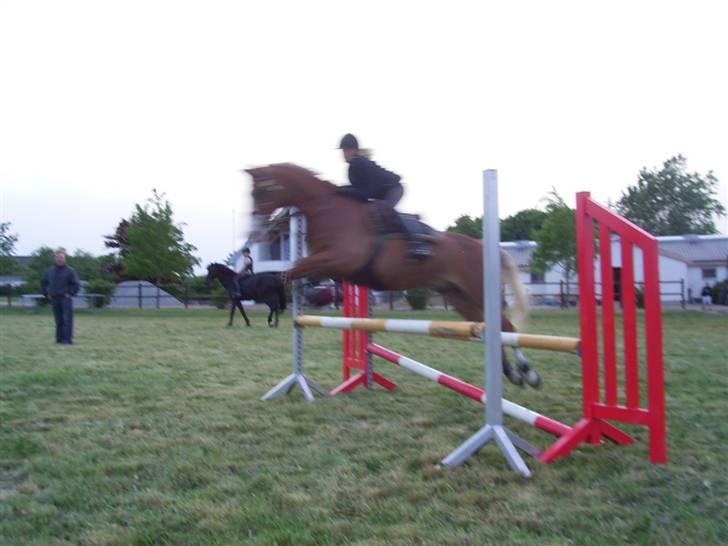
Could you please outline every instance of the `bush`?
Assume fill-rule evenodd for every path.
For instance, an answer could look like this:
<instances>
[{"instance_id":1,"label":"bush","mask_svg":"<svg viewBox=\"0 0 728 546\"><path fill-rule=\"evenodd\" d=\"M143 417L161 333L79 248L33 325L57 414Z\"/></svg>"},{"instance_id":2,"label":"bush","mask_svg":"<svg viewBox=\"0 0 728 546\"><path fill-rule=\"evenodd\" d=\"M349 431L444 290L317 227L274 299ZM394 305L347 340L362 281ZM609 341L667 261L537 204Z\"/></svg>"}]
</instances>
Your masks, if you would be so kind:
<instances>
[{"instance_id":1,"label":"bush","mask_svg":"<svg viewBox=\"0 0 728 546\"><path fill-rule=\"evenodd\" d=\"M423 310L427 308L432 291L426 288L416 288L414 289L408 289L405 294L405 297L408 303L413 310Z\"/></svg>"},{"instance_id":2,"label":"bush","mask_svg":"<svg viewBox=\"0 0 728 546\"><path fill-rule=\"evenodd\" d=\"M728 280L717 282L712 288L712 299L714 304L721 305L728 305Z\"/></svg>"},{"instance_id":3,"label":"bush","mask_svg":"<svg viewBox=\"0 0 728 546\"><path fill-rule=\"evenodd\" d=\"M224 309L229 302L230 298L226 290L218 285L212 290L211 297L211 302L216 308L220 309Z\"/></svg>"},{"instance_id":4,"label":"bush","mask_svg":"<svg viewBox=\"0 0 728 546\"><path fill-rule=\"evenodd\" d=\"M93 298L92 306L99 308L106 306L110 301L115 289L115 283L109 281L98 279L88 280L86 287L86 293L101 294L104 298Z\"/></svg>"},{"instance_id":5,"label":"bush","mask_svg":"<svg viewBox=\"0 0 728 546\"><path fill-rule=\"evenodd\" d=\"M636 287L635 290L635 294L636 306L641 309L644 308L644 292L642 287Z\"/></svg>"}]
</instances>

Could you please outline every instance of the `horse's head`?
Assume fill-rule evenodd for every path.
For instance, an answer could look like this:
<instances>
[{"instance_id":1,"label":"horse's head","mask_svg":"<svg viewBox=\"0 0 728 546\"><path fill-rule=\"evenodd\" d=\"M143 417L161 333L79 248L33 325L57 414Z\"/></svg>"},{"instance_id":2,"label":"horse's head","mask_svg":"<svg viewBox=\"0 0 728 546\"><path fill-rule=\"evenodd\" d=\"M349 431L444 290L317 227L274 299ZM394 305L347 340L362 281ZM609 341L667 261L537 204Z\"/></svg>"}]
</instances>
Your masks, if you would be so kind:
<instances>
[{"instance_id":1,"label":"horse's head","mask_svg":"<svg viewBox=\"0 0 728 546\"><path fill-rule=\"evenodd\" d=\"M246 171L253 179L252 195L254 204L253 214L268 216L278 208L291 206L301 208L308 199L319 197L328 193L333 193L335 186L316 177L314 173L302 167L288 163L284 163L248 169Z\"/></svg>"},{"instance_id":2,"label":"horse's head","mask_svg":"<svg viewBox=\"0 0 728 546\"><path fill-rule=\"evenodd\" d=\"M207 274L205 283L209 286L214 279L216 278L215 271L215 266L218 264L212 263L207 266Z\"/></svg>"},{"instance_id":3,"label":"horse's head","mask_svg":"<svg viewBox=\"0 0 728 546\"><path fill-rule=\"evenodd\" d=\"M209 285L217 278L224 287L224 282L227 277L234 275L234 272L226 266L222 264L218 263L212 263L207 266L206 284Z\"/></svg>"}]
</instances>

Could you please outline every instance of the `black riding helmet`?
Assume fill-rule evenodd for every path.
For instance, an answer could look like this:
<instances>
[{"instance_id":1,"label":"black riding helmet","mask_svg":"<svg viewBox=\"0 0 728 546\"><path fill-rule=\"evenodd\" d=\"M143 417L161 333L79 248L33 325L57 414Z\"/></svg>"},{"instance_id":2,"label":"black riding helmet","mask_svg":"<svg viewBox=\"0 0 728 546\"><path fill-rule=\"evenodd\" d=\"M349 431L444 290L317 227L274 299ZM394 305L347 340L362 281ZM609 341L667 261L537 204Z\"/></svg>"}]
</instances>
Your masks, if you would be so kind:
<instances>
[{"instance_id":1,"label":"black riding helmet","mask_svg":"<svg viewBox=\"0 0 728 546\"><path fill-rule=\"evenodd\" d=\"M358 139L351 133L347 133L341 138L339 149L352 149L356 150L359 149Z\"/></svg>"}]
</instances>

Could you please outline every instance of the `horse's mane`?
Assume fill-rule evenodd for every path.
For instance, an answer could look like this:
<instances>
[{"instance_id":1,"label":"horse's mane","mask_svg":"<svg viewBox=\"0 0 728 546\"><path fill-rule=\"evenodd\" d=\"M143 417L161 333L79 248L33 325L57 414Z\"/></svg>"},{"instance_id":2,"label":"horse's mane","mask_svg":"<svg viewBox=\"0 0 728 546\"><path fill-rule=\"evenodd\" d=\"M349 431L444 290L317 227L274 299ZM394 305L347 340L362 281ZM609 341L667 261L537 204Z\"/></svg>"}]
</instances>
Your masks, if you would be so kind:
<instances>
[{"instance_id":1,"label":"horse's mane","mask_svg":"<svg viewBox=\"0 0 728 546\"><path fill-rule=\"evenodd\" d=\"M330 182L319 178L317 173L309 169L293 163L278 163L270 165L270 168L276 170L281 170L292 176L303 177L314 180L331 191L333 191L337 186Z\"/></svg>"}]
</instances>

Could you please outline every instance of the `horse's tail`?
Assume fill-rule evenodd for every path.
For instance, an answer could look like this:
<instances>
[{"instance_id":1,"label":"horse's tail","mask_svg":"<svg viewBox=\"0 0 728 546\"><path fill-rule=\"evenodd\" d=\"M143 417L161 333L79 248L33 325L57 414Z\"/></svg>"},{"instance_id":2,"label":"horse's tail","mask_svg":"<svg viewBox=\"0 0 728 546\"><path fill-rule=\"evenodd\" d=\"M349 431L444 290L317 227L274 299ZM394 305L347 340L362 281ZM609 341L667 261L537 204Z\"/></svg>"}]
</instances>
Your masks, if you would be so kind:
<instances>
[{"instance_id":1,"label":"horse's tail","mask_svg":"<svg viewBox=\"0 0 728 546\"><path fill-rule=\"evenodd\" d=\"M277 286L277 292L279 300L279 310L283 312L286 308L287 298L285 286L285 282L279 276Z\"/></svg>"},{"instance_id":2,"label":"horse's tail","mask_svg":"<svg viewBox=\"0 0 728 546\"><path fill-rule=\"evenodd\" d=\"M511 256L506 252L501 252L503 279L505 285L510 285L514 298L510 320L517 330L521 331L525 329L528 316L528 296L524 287L519 278L517 265Z\"/></svg>"}]
</instances>

